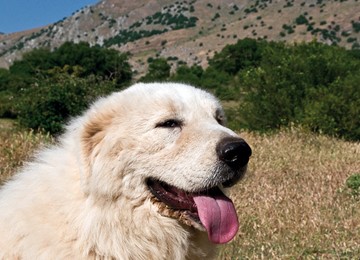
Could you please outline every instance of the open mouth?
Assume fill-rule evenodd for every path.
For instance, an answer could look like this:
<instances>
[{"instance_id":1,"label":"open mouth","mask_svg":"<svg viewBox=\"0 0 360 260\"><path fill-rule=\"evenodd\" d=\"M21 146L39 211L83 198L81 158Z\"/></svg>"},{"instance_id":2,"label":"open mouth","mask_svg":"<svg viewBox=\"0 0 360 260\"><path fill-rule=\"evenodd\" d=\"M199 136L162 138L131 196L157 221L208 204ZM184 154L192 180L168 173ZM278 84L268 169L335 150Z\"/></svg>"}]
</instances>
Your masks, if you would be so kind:
<instances>
[{"instance_id":1,"label":"open mouth","mask_svg":"<svg viewBox=\"0 0 360 260\"><path fill-rule=\"evenodd\" d=\"M162 215L178 219L182 223L192 226L201 230L206 230L209 238L211 242L218 244L229 242L236 234L239 227L237 215L233 202L217 187L193 193L185 191L163 182L152 179L148 179L147 184L151 193L154 195L153 202L159 206L159 211Z\"/></svg>"}]
</instances>

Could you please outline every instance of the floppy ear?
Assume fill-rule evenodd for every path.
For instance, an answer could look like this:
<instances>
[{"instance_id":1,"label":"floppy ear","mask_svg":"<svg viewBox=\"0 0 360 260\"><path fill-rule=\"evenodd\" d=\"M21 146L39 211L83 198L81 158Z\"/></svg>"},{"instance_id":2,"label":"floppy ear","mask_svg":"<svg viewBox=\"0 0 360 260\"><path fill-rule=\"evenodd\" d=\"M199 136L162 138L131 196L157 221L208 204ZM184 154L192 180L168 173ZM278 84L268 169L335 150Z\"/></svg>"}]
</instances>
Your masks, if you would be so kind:
<instances>
[{"instance_id":1,"label":"floppy ear","mask_svg":"<svg viewBox=\"0 0 360 260\"><path fill-rule=\"evenodd\" d=\"M84 158L87 162L88 166L91 166L91 160L94 155L96 155L96 149L97 145L101 143L105 136L106 129L111 123L111 115L97 112L99 113L93 113L88 116L86 121L85 121L81 131L81 137L80 135L81 145L81 150L83 154Z\"/></svg>"},{"instance_id":2,"label":"floppy ear","mask_svg":"<svg viewBox=\"0 0 360 260\"><path fill-rule=\"evenodd\" d=\"M102 115L96 115L98 116L93 116L86 122L85 122L81 135L82 152L83 152L85 157L89 159L90 159L95 148L103 139L105 135L105 130L109 120L108 120Z\"/></svg>"},{"instance_id":3,"label":"floppy ear","mask_svg":"<svg viewBox=\"0 0 360 260\"><path fill-rule=\"evenodd\" d=\"M103 113L91 111L88 115L85 115L85 119L82 124L80 130L80 157L82 168L81 170L83 181L85 185L85 189L87 190L89 181L91 175L93 162L100 149L99 145L103 140L106 134L106 129L111 123L112 117L111 119L110 113Z\"/></svg>"}]
</instances>

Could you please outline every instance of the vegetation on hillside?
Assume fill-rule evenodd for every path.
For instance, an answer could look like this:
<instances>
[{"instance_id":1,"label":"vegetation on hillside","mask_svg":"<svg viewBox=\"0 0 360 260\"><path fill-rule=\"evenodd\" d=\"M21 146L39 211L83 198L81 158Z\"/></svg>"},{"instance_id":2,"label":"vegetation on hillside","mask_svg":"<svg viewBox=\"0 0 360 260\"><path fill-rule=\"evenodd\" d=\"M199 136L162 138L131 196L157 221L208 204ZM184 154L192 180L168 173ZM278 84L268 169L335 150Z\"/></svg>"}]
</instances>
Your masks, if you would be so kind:
<instances>
[{"instance_id":1,"label":"vegetation on hillside","mask_svg":"<svg viewBox=\"0 0 360 260\"><path fill-rule=\"evenodd\" d=\"M189 67L185 64L179 65L173 74L167 60L160 58L149 59L148 73L139 80L147 82L154 81L175 81L193 84L212 92L224 101L232 100L232 105L228 110L230 127L237 129L246 129L260 131L270 131L293 125L300 125L313 131L352 140L360 140L360 51L325 45L315 42L291 45L287 44L249 39L243 39L232 45L228 45L211 59L206 69L196 65ZM38 49L24 55L23 59L14 63L9 70L0 69L0 88L1 94L0 117L17 117L24 126L56 133L61 131L61 125L71 116L79 114L96 96L105 94L128 85L132 80L132 72L126 56L114 50L105 49L98 46L91 47L84 43L77 44L66 43L52 52L45 49Z\"/></svg>"},{"instance_id":2,"label":"vegetation on hillside","mask_svg":"<svg viewBox=\"0 0 360 260\"><path fill-rule=\"evenodd\" d=\"M209 67L205 70L197 66L190 67L180 66L170 80L178 80L200 86L211 91L224 100L234 100L239 104L230 110L230 123L233 128L246 128L250 130L264 131L277 129L295 124L301 125L314 131L353 140L360 140L360 76L360 51L354 50L350 51L336 46L329 46L315 42L291 45L280 43L244 39L239 41L235 44L226 46L222 51L209 60Z\"/></svg>"},{"instance_id":3,"label":"vegetation on hillside","mask_svg":"<svg viewBox=\"0 0 360 260\"><path fill-rule=\"evenodd\" d=\"M360 49L360 21L358 0L298 1L289 0L275 1L269 0L221 2L213 3L192 0L175 2L159 1L153 4L143 1L137 2L135 11L132 1L112 1L113 4L99 4L79 10L53 24L26 32L15 34L3 35L0 42L0 62L3 66L16 59L26 50L43 47L56 48L68 40L76 42L83 41L106 46L127 45L122 48L134 54L146 55L146 51L161 51L161 55L165 54L158 42L164 38L177 43L171 48L166 48L166 54L173 55L179 53L182 59L186 59L188 54L184 49L193 48L195 42L204 42L204 50L218 50L237 38L250 37L257 39L283 40L289 42L309 41L314 38L323 43L343 46L349 49ZM205 62L208 55L194 53L188 56L194 56L193 64ZM181 33L170 32L181 28ZM135 44L126 44L133 41Z\"/></svg>"},{"instance_id":4,"label":"vegetation on hillside","mask_svg":"<svg viewBox=\"0 0 360 260\"><path fill-rule=\"evenodd\" d=\"M22 125L36 130L40 129L55 134L62 131L64 123L72 116L78 115L98 96L105 95L122 88L128 85L132 78L132 72L126 56L114 50L102 48L98 46L91 47L86 43L75 44L71 43L66 43L52 52L46 49L37 49L25 54L22 60L14 62L9 70L0 69L0 117L17 118Z\"/></svg>"},{"instance_id":5,"label":"vegetation on hillside","mask_svg":"<svg viewBox=\"0 0 360 260\"><path fill-rule=\"evenodd\" d=\"M194 16L189 16L190 13L194 12L194 7L192 3L182 2L176 2L176 5L165 6L161 12L157 12L150 16L148 16L143 19L132 24L128 29L124 29L120 30L118 34L105 40L104 43L104 47L109 47L113 45L118 45L118 46L144 38L174 30L186 29L187 28L195 27L198 20L198 18ZM157 29L152 28L147 30L142 28L150 27L151 25L160 27Z\"/></svg>"}]
</instances>

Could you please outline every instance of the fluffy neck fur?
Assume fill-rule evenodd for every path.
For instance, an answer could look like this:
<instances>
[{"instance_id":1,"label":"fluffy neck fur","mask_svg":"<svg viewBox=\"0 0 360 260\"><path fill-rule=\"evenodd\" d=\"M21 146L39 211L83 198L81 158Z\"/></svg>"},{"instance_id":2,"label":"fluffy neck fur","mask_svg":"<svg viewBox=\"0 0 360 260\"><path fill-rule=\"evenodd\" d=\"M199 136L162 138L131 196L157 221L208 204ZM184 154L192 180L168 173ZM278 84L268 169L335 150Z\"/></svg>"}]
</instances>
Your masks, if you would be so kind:
<instances>
[{"instance_id":1,"label":"fluffy neck fur","mask_svg":"<svg viewBox=\"0 0 360 260\"><path fill-rule=\"evenodd\" d=\"M183 226L175 220L161 216L157 213L155 208L149 200L143 201L141 205L131 202L122 203L121 200L112 202L100 201L94 201L91 197L87 199L81 223L79 223L81 236L79 240L79 245L87 245L83 249L84 253L92 257L99 258L134 259L152 259L156 255L157 257L161 255L161 259L207 259L214 254L213 247L207 241L206 234L189 227ZM129 250L136 245L137 251ZM107 236L102 239L98 238L102 236ZM97 204L101 202L101 207ZM99 241L103 242L101 245Z\"/></svg>"}]
</instances>

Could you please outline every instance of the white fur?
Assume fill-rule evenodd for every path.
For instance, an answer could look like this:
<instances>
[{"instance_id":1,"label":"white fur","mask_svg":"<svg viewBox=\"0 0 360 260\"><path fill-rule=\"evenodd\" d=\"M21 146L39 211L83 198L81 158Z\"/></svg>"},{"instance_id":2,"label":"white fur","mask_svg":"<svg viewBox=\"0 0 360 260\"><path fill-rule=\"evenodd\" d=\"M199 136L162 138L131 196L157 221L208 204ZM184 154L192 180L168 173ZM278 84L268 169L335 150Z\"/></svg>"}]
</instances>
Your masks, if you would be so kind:
<instances>
[{"instance_id":1,"label":"white fur","mask_svg":"<svg viewBox=\"0 0 360 260\"><path fill-rule=\"evenodd\" d=\"M175 219L165 217L159 214L156 207L150 200L151 195L144 182L147 177L153 177L189 191L194 191L211 184L214 162L216 158L215 146L222 137L236 134L216 122L215 111L221 109L218 101L211 95L201 90L183 84L155 84L137 84L123 91L97 101L80 117L72 121L56 146L40 151L35 160L27 165L10 181L0 190L0 259L206 259L214 254L214 246L208 240L206 233L180 223ZM183 127L169 128L155 127L157 123L172 118L183 120Z\"/></svg>"}]
</instances>

